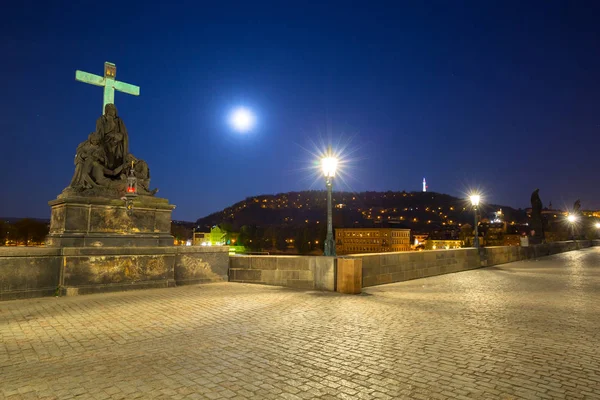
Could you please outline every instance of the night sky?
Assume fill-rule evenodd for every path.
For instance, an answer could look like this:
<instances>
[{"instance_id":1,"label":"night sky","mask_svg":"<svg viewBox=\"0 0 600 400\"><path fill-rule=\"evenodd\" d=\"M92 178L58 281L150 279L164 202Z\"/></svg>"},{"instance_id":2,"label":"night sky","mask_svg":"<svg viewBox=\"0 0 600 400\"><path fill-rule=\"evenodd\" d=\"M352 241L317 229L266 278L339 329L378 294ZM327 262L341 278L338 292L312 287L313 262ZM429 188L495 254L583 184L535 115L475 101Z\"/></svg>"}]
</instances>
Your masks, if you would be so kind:
<instances>
[{"instance_id":1,"label":"night sky","mask_svg":"<svg viewBox=\"0 0 600 400\"><path fill-rule=\"evenodd\" d=\"M76 146L93 131L102 107L102 88L74 81L75 69L102 75L104 60L116 63L118 80L141 86L139 98L116 92L115 103L129 131L131 153L149 162L153 187L177 206L172 218L192 221L253 195L325 188L304 168L311 163L310 144L330 137L357 149L348 185L335 187L347 190L420 190L424 175L432 191L462 196L471 186L481 187L489 202L527 208L531 192L539 186L542 200L559 208L581 198L582 209L600 208L598 176L600 133L600 2L573 1L369 2L354 6L351 2L217 2L161 3L88 2L73 8L66 2L11 2L4 6L0 39L2 88L0 107L1 189L0 216L50 218L48 202L70 183ZM240 104L255 111L258 123L250 133L240 134L229 127L227 113Z\"/></svg>"}]
</instances>

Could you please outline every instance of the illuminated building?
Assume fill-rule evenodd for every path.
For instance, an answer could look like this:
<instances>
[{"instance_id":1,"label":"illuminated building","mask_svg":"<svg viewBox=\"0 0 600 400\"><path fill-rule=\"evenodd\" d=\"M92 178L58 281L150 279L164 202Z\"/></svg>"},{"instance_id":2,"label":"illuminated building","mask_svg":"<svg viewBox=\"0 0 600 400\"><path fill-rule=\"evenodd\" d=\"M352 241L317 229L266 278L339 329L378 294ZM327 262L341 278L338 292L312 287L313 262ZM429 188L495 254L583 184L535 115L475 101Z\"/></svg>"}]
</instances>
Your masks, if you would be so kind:
<instances>
[{"instance_id":1,"label":"illuminated building","mask_svg":"<svg viewBox=\"0 0 600 400\"><path fill-rule=\"evenodd\" d=\"M429 236L428 232L424 234L415 234L413 235L414 241L414 243L412 247L415 248L419 246L424 246Z\"/></svg>"},{"instance_id":2,"label":"illuminated building","mask_svg":"<svg viewBox=\"0 0 600 400\"><path fill-rule=\"evenodd\" d=\"M456 249L461 248L463 243L461 240L443 239L427 239L425 247L427 250L446 249Z\"/></svg>"},{"instance_id":3,"label":"illuminated building","mask_svg":"<svg viewBox=\"0 0 600 400\"><path fill-rule=\"evenodd\" d=\"M209 244L210 242L212 246L210 235L211 235L210 232L194 232L193 235L193 244L194 246L198 246L202 245L205 246Z\"/></svg>"},{"instance_id":4,"label":"illuminated building","mask_svg":"<svg viewBox=\"0 0 600 400\"><path fill-rule=\"evenodd\" d=\"M335 232L336 244L336 250L338 254L371 253L391 252L410 251L410 229L380 228L337 228Z\"/></svg>"},{"instance_id":5,"label":"illuminated building","mask_svg":"<svg viewBox=\"0 0 600 400\"><path fill-rule=\"evenodd\" d=\"M426 192L427 190L427 185L425 177L424 176L422 184L423 186L423 192Z\"/></svg>"}]
</instances>

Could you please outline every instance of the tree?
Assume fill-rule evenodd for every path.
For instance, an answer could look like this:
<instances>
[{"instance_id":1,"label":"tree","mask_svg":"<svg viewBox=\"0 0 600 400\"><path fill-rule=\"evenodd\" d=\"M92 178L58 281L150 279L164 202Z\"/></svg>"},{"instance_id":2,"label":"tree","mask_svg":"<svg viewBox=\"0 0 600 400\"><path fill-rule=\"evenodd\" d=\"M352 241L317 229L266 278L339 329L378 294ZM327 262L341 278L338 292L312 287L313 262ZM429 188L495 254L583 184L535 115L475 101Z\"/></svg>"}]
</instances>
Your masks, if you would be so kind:
<instances>
[{"instance_id":1,"label":"tree","mask_svg":"<svg viewBox=\"0 0 600 400\"><path fill-rule=\"evenodd\" d=\"M175 238L176 239L180 241L184 240L188 240L192 238L193 234L193 230L191 227L187 227L183 225L172 223L171 226L171 233Z\"/></svg>"},{"instance_id":2,"label":"tree","mask_svg":"<svg viewBox=\"0 0 600 400\"><path fill-rule=\"evenodd\" d=\"M296 231L295 244L297 251L301 254L306 254L310 252L311 248L310 238L308 228L300 228Z\"/></svg>"},{"instance_id":3,"label":"tree","mask_svg":"<svg viewBox=\"0 0 600 400\"><path fill-rule=\"evenodd\" d=\"M26 246L33 244L39 244L44 242L45 237L48 233L48 225L44 222L34 220L32 219L26 218L18 221L13 224L15 238L18 243L22 243Z\"/></svg>"},{"instance_id":4,"label":"tree","mask_svg":"<svg viewBox=\"0 0 600 400\"><path fill-rule=\"evenodd\" d=\"M250 247L250 239L251 241L250 234L250 227L249 227L245 225L240 228L240 232L238 236L237 244L246 247Z\"/></svg>"},{"instance_id":5,"label":"tree","mask_svg":"<svg viewBox=\"0 0 600 400\"><path fill-rule=\"evenodd\" d=\"M278 228L276 234L276 241L275 245L277 250L281 251L285 251L287 248L286 235L284 229L280 228Z\"/></svg>"},{"instance_id":6,"label":"tree","mask_svg":"<svg viewBox=\"0 0 600 400\"><path fill-rule=\"evenodd\" d=\"M320 250L324 251L324 246L326 238L327 232L327 225L325 224L321 224L318 229L318 238L319 244L318 246ZM334 239L335 237L335 231L334 233Z\"/></svg>"},{"instance_id":7,"label":"tree","mask_svg":"<svg viewBox=\"0 0 600 400\"><path fill-rule=\"evenodd\" d=\"M264 247L268 249L271 249L275 247L277 235L277 228L273 226L269 226L264 232L264 237L262 242L264 243Z\"/></svg>"},{"instance_id":8,"label":"tree","mask_svg":"<svg viewBox=\"0 0 600 400\"><path fill-rule=\"evenodd\" d=\"M473 228L470 224L465 224L461 227L459 237L463 244L463 247L469 247L471 240L472 237L474 237Z\"/></svg>"},{"instance_id":9,"label":"tree","mask_svg":"<svg viewBox=\"0 0 600 400\"><path fill-rule=\"evenodd\" d=\"M238 236L238 244L248 248L254 251L259 251L263 249L264 245L264 234L263 230L255 225L245 225L240 229L240 233Z\"/></svg>"},{"instance_id":10,"label":"tree","mask_svg":"<svg viewBox=\"0 0 600 400\"><path fill-rule=\"evenodd\" d=\"M0 221L0 246L6 245L5 244L7 237L8 224L3 221Z\"/></svg>"}]
</instances>

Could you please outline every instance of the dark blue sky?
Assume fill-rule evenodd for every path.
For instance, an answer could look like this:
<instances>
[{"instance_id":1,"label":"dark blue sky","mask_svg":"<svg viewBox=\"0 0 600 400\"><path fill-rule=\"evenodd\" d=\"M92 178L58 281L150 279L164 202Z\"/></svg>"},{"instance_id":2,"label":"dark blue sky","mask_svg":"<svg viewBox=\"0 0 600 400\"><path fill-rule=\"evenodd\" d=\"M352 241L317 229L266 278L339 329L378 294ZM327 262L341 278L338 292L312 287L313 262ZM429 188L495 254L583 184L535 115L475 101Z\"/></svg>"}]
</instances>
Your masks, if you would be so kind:
<instances>
[{"instance_id":1,"label":"dark blue sky","mask_svg":"<svg viewBox=\"0 0 600 400\"><path fill-rule=\"evenodd\" d=\"M489 201L518 207L528 206L530 193L538 186L543 201L559 206L581 199L583 208L600 208L597 153L600 143L600 6L595 1L490 1L366 2L357 5L350 2L170 2L150 3L88 2L74 7L69 2L12 2L3 11L0 72L3 79L0 126L2 154L0 216L50 217L48 203L71 181L75 148L93 129L101 111L102 89L74 81L75 69L102 75L104 60L117 63L117 79L141 86L141 97L116 93L116 105L129 130L131 152L149 163L153 185L176 206L173 219L194 220L252 195L318 188L303 170L311 156L301 148L325 135L351 137L362 158L352 168L351 190L418 190L425 175L431 190L460 196L471 184L483 188ZM243 136L230 130L225 117L235 105L245 105L255 110L259 122L254 131Z\"/></svg>"}]
</instances>

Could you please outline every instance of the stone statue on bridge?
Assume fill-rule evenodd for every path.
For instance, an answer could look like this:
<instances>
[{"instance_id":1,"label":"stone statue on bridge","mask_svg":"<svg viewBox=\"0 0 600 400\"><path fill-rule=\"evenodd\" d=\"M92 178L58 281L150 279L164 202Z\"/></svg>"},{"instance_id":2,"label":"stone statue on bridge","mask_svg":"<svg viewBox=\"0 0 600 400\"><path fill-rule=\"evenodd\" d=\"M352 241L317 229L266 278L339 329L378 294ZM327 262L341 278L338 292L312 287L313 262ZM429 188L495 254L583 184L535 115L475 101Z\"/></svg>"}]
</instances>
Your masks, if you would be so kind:
<instances>
[{"instance_id":1,"label":"stone statue on bridge","mask_svg":"<svg viewBox=\"0 0 600 400\"><path fill-rule=\"evenodd\" d=\"M114 104L105 105L105 113L99 117L96 123L96 131L90 134L87 140L81 143L77 148L75 159L75 172L69 186L63 191L64 195L75 194L81 196L121 197L125 193L127 182L127 175L132 168L139 183L137 189L140 195L154 195L158 190L151 190L149 186L150 182L149 168L146 162L133 156L129 151L129 139L127 130L123 121L117 114L117 110Z\"/></svg>"},{"instance_id":2,"label":"stone statue on bridge","mask_svg":"<svg viewBox=\"0 0 600 400\"><path fill-rule=\"evenodd\" d=\"M533 244L538 244L544 242L545 237L543 224L542 213L543 204L540 198L539 193L539 189L536 189L531 196L531 204L532 208L531 215L531 222L532 240L529 241Z\"/></svg>"},{"instance_id":3,"label":"stone statue on bridge","mask_svg":"<svg viewBox=\"0 0 600 400\"><path fill-rule=\"evenodd\" d=\"M579 199L575 201L573 207L573 211L572 213L576 215L580 213L581 203Z\"/></svg>"},{"instance_id":4,"label":"stone statue on bridge","mask_svg":"<svg viewBox=\"0 0 600 400\"><path fill-rule=\"evenodd\" d=\"M140 93L140 87L116 80L116 64L105 62L104 77L76 70L76 80L89 84L103 87L103 103L102 114L97 118L94 131L77 146L75 157L75 171L69 184L55 199L48 202L51 208L50 232L46 239L46 246L53 247L153 247L174 246L173 237L171 233L171 213L175 206L166 199L155 196L157 189L150 189L150 171L147 163L130 153L129 134L124 121L118 114L115 104L115 91L136 96ZM101 268L123 268L113 262ZM142 261L136 260L134 264Z\"/></svg>"}]
</instances>

